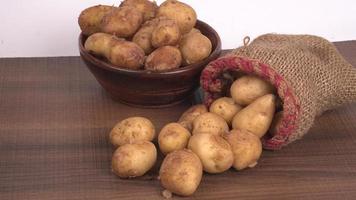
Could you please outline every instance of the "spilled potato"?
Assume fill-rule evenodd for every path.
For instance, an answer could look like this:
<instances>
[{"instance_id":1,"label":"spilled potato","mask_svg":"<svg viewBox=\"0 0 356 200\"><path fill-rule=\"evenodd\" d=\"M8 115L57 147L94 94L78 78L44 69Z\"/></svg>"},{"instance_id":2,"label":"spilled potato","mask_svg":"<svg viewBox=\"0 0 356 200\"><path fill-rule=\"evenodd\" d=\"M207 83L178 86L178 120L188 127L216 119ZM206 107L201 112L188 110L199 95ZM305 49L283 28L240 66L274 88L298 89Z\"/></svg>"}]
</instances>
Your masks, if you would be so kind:
<instances>
[{"instance_id":1,"label":"spilled potato","mask_svg":"<svg viewBox=\"0 0 356 200\"><path fill-rule=\"evenodd\" d=\"M112 144L116 146L120 146L126 144L128 144L140 141L151 141L154 139L155 135L155 128L151 121L149 119L142 117L130 117L116 124L110 133L110 140Z\"/></svg>"},{"instance_id":2,"label":"spilled potato","mask_svg":"<svg viewBox=\"0 0 356 200\"><path fill-rule=\"evenodd\" d=\"M112 168L113 172L121 178L132 178L144 175L148 171L152 168L156 161L157 157L157 152L155 147L153 143L146 141L135 142L137 143L126 144L120 147L114 152L112 160Z\"/></svg>"},{"instance_id":3,"label":"spilled potato","mask_svg":"<svg viewBox=\"0 0 356 200\"><path fill-rule=\"evenodd\" d=\"M275 91L272 85L266 81L262 79L252 75L248 75L240 78L233 82L231 86L230 91L232 97L236 103L240 105L245 106L250 104L258 98L267 94L271 94Z\"/></svg>"},{"instance_id":4,"label":"spilled potato","mask_svg":"<svg viewBox=\"0 0 356 200\"><path fill-rule=\"evenodd\" d=\"M250 132L261 138L261 137L265 135L269 128L271 124L274 115L275 109L275 96L272 94L268 94L259 98L243 109L236 114L233 119L232 124L233 129L241 129L239 130Z\"/></svg>"},{"instance_id":5,"label":"spilled potato","mask_svg":"<svg viewBox=\"0 0 356 200\"><path fill-rule=\"evenodd\" d=\"M192 150L185 149L181 150L175 151L166 156L162 164L159 172L159 176L161 184L168 191L178 195L185 196L189 196L193 194L197 189L200 183L202 178L203 170L201 162L198 156L191 151Z\"/></svg>"},{"instance_id":6,"label":"spilled potato","mask_svg":"<svg viewBox=\"0 0 356 200\"><path fill-rule=\"evenodd\" d=\"M233 153L234 159L233 166L236 170L240 170L244 169L248 167L252 168L253 167L257 164L257 162L261 155L262 151L262 145L260 139L255 135L251 133L239 130L233 130L229 133L224 135L227 141L230 145Z\"/></svg>"},{"instance_id":7,"label":"spilled potato","mask_svg":"<svg viewBox=\"0 0 356 200\"><path fill-rule=\"evenodd\" d=\"M221 135L221 134L229 131L229 127L226 121L220 116L216 114L207 112L200 115L196 118L194 119L193 124L193 129L192 134L205 133L207 133L215 135Z\"/></svg>"},{"instance_id":8,"label":"spilled potato","mask_svg":"<svg viewBox=\"0 0 356 200\"><path fill-rule=\"evenodd\" d=\"M178 121L182 126L186 128L190 131L194 130L193 129L193 122L196 118L202 114L209 112L206 106L202 104L198 104L191 107L182 114Z\"/></svg>"},{"instance_id":9,"label":"spilled potato","mask_svg":"<svg viewBox=\"0 0 356 200\"><path fill-rule=\"evenodd\" d=\"M180 124L178 123L169 123L163 127L158 136L158 142L161 152L165 155L174 151L183 149L187 146L189 139L191 135L189 131Z\"/></svg>"},{"instance_id":10,"label":"spilled potato","mask_svg":"<svg viewBox=\"0 0 356 200\"><path fill-rule=\"evenodd\" d=\"M188 144L188 148L192 150L200 159L203 165L204 171L211 173L221 173L227 170L232 166L233 162L233 153L230 146L228 142L218 135L209 134L205 133L199 133L201 134L196 134L191 137Z\"/></svg>"},{"instance_id":11,"label":"spilled potato","mask_svg":"<svg viewBox=\"0 0 356 200\"><path fill-rule=\"evenodd\" d=\"M210 107L209 110L211 113L214 113L220 116L225 119L225 121L229 124L231 124L233 118L236 114L238 112L243 108L240 105L236 104L232 98L225 97L221 97L213 102Z\"/></svg>"}]
</instances>

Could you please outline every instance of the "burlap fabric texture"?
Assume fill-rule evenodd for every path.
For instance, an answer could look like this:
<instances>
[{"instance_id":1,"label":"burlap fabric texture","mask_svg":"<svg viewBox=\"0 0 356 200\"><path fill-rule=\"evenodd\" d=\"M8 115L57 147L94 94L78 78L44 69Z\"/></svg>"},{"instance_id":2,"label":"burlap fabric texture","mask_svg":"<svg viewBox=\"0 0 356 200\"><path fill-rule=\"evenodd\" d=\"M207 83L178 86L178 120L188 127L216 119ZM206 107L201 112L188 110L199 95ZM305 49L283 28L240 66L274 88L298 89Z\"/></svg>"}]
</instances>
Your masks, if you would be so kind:
<instances>
[{"instance_id":1,"label":"burlap fabric texture","mask_svg":"<svg viewBox=\"0 0 356 200\"><path fill-rule=\"evenodd\" d=\"M307 133L313 124L315 118L327 110L335 108L342 105L356 101L356 69L343 58L333 44L326 40L320 37L308 35L290 35L266 34L257 38L251 43L237 49L226 56L220 58L210 63L203 71L201 77L201 85L204 91L204 100L206 105L210 105L213 100L225 95L231 83L231 74L237 71L249 74L254 74L272 83L276 88L279 96L283 102L283 118L276 135L263 138L263 144L265 149L278 149L300 138Z\"/></svg>"}]
</instances>

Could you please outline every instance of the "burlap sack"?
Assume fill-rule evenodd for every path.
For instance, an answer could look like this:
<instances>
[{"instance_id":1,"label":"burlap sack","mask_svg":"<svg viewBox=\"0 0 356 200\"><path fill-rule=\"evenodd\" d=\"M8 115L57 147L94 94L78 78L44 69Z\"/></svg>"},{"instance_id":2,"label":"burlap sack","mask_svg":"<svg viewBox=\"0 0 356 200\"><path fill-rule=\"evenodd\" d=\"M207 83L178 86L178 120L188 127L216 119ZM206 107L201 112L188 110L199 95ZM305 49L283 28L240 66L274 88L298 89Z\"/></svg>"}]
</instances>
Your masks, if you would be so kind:
<instances>
[{"instance_id":1,"label":"burlap sack","mask_svg":"<svg viewBox=\"0 0 356 200\"><path fill-rule=\"evenodd\" d=\"M345 60L343 58L333 44L322 38L309 35L289 35L267 34L259 37L250 44L237 49L231 53L210 63L203 71L201 77L201 85L205 94L204 101L208 106L215 99L224 95L231 84L231 75L236 71L257 75L269 81L277 88L278 94L283 102L283 117L282 122L275 136L264 138L263 143L265 149L278 149L302 137L310 129L313 124L315 117L327 110L332 109L341 105L356 101L356 69Z\"/></svg>"}]
</instances>

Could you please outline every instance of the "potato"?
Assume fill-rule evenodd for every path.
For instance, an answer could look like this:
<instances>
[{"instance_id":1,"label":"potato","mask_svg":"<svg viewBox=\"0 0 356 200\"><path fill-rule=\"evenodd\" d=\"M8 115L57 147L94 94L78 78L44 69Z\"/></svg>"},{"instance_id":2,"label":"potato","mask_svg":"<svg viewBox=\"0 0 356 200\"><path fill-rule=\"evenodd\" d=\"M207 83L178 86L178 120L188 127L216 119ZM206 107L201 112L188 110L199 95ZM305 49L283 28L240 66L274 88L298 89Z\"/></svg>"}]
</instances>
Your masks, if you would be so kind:
<instances>
[{"instance_id":1,"label":"potato","mask_svg":"<svg viewBox=\"0 0 356 200\"><path fill-rule=\"evenodd\" d=\"M229 124L231 124L231 122L236 113L242 109L242 108L240 105L236 104L232 98L225 97L221 97L213 102L210 107L209 110L211 113L214 113L220 116L225 119L225 121Z\"/></svg>"},{"instance_id":2,"label":"potato","mask_svg":"<svg viewBox=\"0 0 356 200\"><path fill-rule=\"evenodd\" d=\"M195 155L192 151L187 149L175 151L166 156L162 164L159 172L159 176L161 184L164 188L178 195L184 196L188 196L193 194L196 190L201 182L202 174L202 165L200 160L197 155Z\"/></svg>"},{"instance_id":3,"label":"potato","mask_svg":"<svg viewBox=\"0 0 356 200\"><path fill-rule=\"evenodd\" d=\"M112 159L112 169L115 174L122 178L131 178L144 175L148 171L153 167L156 161L157 157L157 152L155 147L153 143L146 141L141 141L134 143L130 144L126 144L118 148L114 153Z\"/></svg>"},{"instance_id":4,"label":"potato","mask_svg":"<svg viewBox=\"0 0 356 200\"><path fill-rule=\"evenodd\" d=\"M165 155L172 152L176 150L180 150L186 148L189 139L191 135L189 131L180 124L178 123L170 123L166 125L165 125L160 132L158 137L158 141L159 147L162 153Z\"/></svg>"},{"instance_id":5,"label":"potato","mask_svg":"<svg viewBox=\"0 0 356 200\"><path fill-rule=\"evenodd\" d=\"M107 58L111 63L120 68L125 68L132 69L136 70L142 68L144 63L145 55L144 51L136 44L132 42L126 41L122 38L118 38L112 35L104 33L96 33L90 36L89 36L84 45L85 49L91 53L97 55L103 56Z\"/></svg>"},{"instance_id":6,"label":"potato","mask_svg":"<svg viewBox=\"0 0 356 200\"><path fill-rule=\"evenodd\" d=\"M147 0L124 0L120 5L120 7L126 6L130 6L135 8L139 10L143 15L143 21L146 21L151 19L155 17L158 6L157 6L156 2L154 2Z\"/></svg>"},{"instance_id":7,"label":"potato","mask_svg":"<svg viewBox=\"0 0 356 200\"><path fill-rule=\"evenodd\" d=\"M143 17L142 13L138 10L132 7L128 6L124 6L124 7L115 8L109 13L103 17L101 24L101 28L102 32L103 32L115 35L118 37L128 38L134 35L141 25L143 21Z\"/></svg>"},{"instance_id":8,"label":"potato","mask_svg":"<svg viewBox=\"0 0 356 200\"><path fill-rule=\"evenodd\" d=\"M257 162L261 155L262 151L262 145L260 139L255 135L251 133L239 130L232 130L231 132L225 135L224 136L230 145L231 146L234 157L233 167L237 170L241 170L246 168L249 167L254 167L257 163Z\"/></svg>"},{"instance_id":9,"label":"potato","mask_svg":"<svg viewBox=\"0 0 356 200\"><path fill-rule=\"evenodd\" d=\"M95 33L100 32L101 32L100 25L101 22L103 17L113 9L113 7L111 6L102 5L98 5L96 6L90 7L82 11L78 19L78 23L81 29L83 34L88 36Z\"/></svg>"},{"instance_id":10,"label":"potato","mask_svg":"<svg viewBox=\"0 0 356 200\"><path fill-rule=\"evenodd\" d=\"M275 109L275 103L276 97L272 94L267 94L257 99L249 105L241 110L235 115L233 119L232 124L233 129L241 129L239 130L250 132L261 138L266 133L270 126L274 115Z\"/></svg>"},{"instance_id":11,"label":"potato","mask_svg":"<svg viewBox=\"0 0 356 200\"><path fill-rule=\"evenodd\" d=\"M134 36L132 40L135 43L143 49L146 55L150 54L154 49L151 42L152 38L152 33L159 21L159 20L160 19L156 18L145 22L142 26Z\"/></svg>"},{"instance_id":12,"label":"potato","mask_svg":"<svg viewBox=\"0 0 356 200\"><path fill-rule=\"evenodd\" d=\"M211 41L207 37L200 33L195 32L186 35L182 38L179 44L179 47L182 54L183 59L186 64L191 64L196 63L203 60L208 57L211 53L212 49L212 45Z\"/></svg>"},{"instance_id":13,"label":"potato","mask_svg":"<svg viewBox=\"0 0 356 200\"><path fill-rule=\"evenodd\" d=\"M111 63L120 68L125 68L135 70L141 69L143 67L145 59L145 54L143 50L136 44L132 42L123 40L122 40L115 42L115 45L113 45L111 50L108 59Z\"/></svg>"},{"instance_id":14,"label":"potato","mask_svg":"<svg viewBox=\"0 0 356 200\"><path fill-rule=\"evenodd\" d=\"M215 135L221 135L221 134L229 131L229 127L226 121L220 116L216 114L212 113L204 113L200 115L193 121L193 129L192 134L205 133L207 133Z\"/></svg>"},{"instance_id":15,"label":"potato","mask_svg":"<svg viewBox=\"0 0 356 200\"><path fill-rule=\"evenodd\" d=\"M188 144L188 148L192 150L200 159L202 163L204 171L211 173L221 173L229 169L232 165L234 160L232 151L230 146L228 142L218 135L206 134L205 132L200 134L196 134L191 137Z\"/></svg>"},{"instance_id":16,"label":"potato","mask_svg":"<svg viewBox=\"0 0 356 200\"><path fill-rule=\"evenodd\" d=\"M110 134L110 140L112 144L116 146L120 146L126 144L132 143L140 141L151 141L154 139L155 135L155 128L151 121L146 118L142 117L131 117L121 121L115 125Z\"/></svg>"},{"instance_id":17,"label":"potato","mask_svg":"<svg viewBox=\"0 0 356 200\"><path fill-rule=\"evenodd\" d=\"M176 22L174 20L166 18L159 18L159 21L157 25L154 29L152 33L152 38L151 40L152 46L156 48L169 45L173 46L177 45L181 37L180 31L178 26Z\"/></svg>"},{"instance_id":18,"label":"potato","mask_svg":"<svg viewBox=\"0 0 356 200\"><path fill-rule=\"evenodd\" d=\"M175 47L169 46L164 46L157 49L150 54L147 58L145 64L145 68L146 70L155 71L165 71L179 68L181 64L182 60L180 51Z\"/></svg>"},{"instance_id":19,"label":"potato","mask_svg":"<svg viewBox=\"0 0 356 200\"><path fill-rule=\"evenodd\" d=\"M178 121L181 125L191 132L193 129L193 122L195 119L195 118L204 113L207 113L208 111L205 105L201 104L199 104L191 107L182 114Z\"/></svg>"},{"instance_id":20,"label":"potato","mask_svg":"<svg viewBox=\"0 0 356 200\"><path fill-rule=\"evenodd\" d=\"M192 29L192 30L184 35L183 36L183 37L193 33L201 33L201 31L199 29L195 28Z\"/></svg>"},{"instance_id":21,"label":"potato","mask_svg":"<svg viewBox=\"0 0 356 200\"><path fill-rule=\"evenodd\" d=\"M84 46L86 50L93 54L101 56L108 57L110 56L111 49L117 40L121 40L120 39L112 35L104 33L95 33L90 36L89 36L85 42Z\"/></svg>"},{"instance_id":22,"label":"potato","mask_svg":"<svg viewBox=\"0 0 356 200\"><path fill-rule=\"evenodd\" d=\"M283 115L283 111L280 111L275 114L270 127L269 130L269 132L271 136L275 136L277 133L278 129L280 126L282 122Z\"/></svg>"},{"instance_id":23,"label":"potato","mask_svg":"<svg viewBox=\"0 0 356 200\"><path fill-rule=\"evenodd\" d=\"M232 87L231 85L230 92L232 97L237 104L244 106L248 105L254 101L258 98L267 94L270 94L274 92L274 89L272 85L266 81L262 79L252 75L248 75L240 78L233 82Z\"/></svg>"},{"instance_id":24,"label":"potato","mask_svg":"<svg viewBox=\"0 0 356 200\"><path fill-rule=\"evenodd\" d=\"M157 16L163 16L172 19L176 21L179 27L181 33L184 34L190 32L195 25L197 20L197 16L195 11L193 8L186 4L175 0L167 0L159 6L157 13Z\"/></svg>"}]
</instances>

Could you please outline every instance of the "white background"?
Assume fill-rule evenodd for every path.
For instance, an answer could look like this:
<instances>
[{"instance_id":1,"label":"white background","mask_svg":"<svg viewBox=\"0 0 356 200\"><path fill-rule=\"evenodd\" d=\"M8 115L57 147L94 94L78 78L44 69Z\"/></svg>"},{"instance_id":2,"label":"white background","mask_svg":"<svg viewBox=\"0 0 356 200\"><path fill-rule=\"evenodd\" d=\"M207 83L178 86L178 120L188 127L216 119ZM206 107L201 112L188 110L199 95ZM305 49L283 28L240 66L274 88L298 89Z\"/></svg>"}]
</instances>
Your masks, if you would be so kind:
<instances>
[{"instance_id":1,"label":"white background","mask_svg":"<svg viewBox=\"0 0 356 200\"><path fill-rule=\"evenodd\" d=\"M247 0L243 1L229 0L182 0L195 8L198 18L208 23L218 31L222 40L223 48L233 48L242 44L243 37L247 35L253 38L261 34L270 32L296 34L313 34L322 36L332 41L351 40L356 40L356 0L301 0L297 1L285 0ZM76 21L81 9L98 4L118 5L120 1L104 0L10 0L1 2L0 11L0 57L32 57L55 56L78 56L77 39L80 31Z\"/></svg>"}]
</instances>

